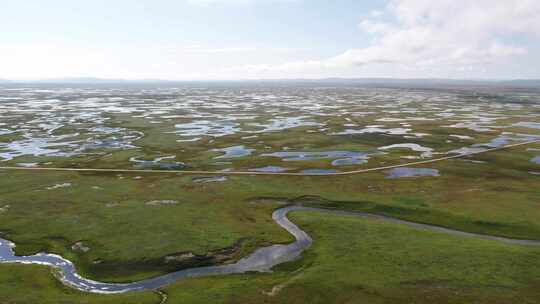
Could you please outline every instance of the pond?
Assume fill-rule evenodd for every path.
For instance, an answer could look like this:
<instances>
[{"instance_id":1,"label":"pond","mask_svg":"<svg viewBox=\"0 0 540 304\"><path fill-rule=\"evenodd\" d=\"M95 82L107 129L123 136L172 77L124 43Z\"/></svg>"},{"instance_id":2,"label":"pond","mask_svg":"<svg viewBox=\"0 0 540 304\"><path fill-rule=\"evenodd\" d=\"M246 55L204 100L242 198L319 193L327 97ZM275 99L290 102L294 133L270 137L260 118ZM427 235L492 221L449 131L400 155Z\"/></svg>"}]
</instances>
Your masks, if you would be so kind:
<instances>
[{"instance_id":1,"label":"pond","mask_svg":"<svg viewBox=\"0 0 540 304\"><path fill-rule=\"evenodd\" d=\"M388 171L388 176L386 177L392 179L396 178L415 177L420 177L427 176L436 177L440 176L438 169L422 168L400 167L399 168L395 168Z\"/></svg>"}]
</instances>

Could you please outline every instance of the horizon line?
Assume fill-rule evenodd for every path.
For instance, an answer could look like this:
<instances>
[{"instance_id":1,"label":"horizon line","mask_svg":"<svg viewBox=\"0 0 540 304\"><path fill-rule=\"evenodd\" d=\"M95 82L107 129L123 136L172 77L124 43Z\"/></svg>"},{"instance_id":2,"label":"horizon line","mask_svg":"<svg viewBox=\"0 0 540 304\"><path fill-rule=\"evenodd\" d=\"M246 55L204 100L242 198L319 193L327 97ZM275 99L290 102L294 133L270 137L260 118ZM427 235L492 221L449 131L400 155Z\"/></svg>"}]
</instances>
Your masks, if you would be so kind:
<instances>
[{"instance_id":1,"label":"horizon line","mask_svg":"<svg viewBox=\"0 0 540 304\"><path fill-rule=\"evenodd\" d=\"M179 79L157 78L116 78L85 76L81 77L75 76L73 77L45 78L0 78L0 82L23 83L48 82L55 82L59 83L66 82L151 82L252 82L291 81L440 81L457 82L462 81L485 82L501 82L524 81L540 81L540 78L455 78L433 77L344 77L292 78L250 78L196 79Z\"/></svg>"}]
</instances>

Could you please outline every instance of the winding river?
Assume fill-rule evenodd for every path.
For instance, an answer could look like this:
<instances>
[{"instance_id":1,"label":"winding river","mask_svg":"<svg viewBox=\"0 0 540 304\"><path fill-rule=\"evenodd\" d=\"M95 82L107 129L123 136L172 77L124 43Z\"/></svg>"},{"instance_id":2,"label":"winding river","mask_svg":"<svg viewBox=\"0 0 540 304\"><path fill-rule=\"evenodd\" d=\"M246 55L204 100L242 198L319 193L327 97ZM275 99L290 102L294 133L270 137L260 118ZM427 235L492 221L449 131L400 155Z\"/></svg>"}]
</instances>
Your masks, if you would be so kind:
<instances>
[{"instance_id":1,"label":"winding river","mask_svg":"<svg viewBox=\"0 0 540 304\"><path fill-rule=\"evenodd\" d=\"M276 265L297 259L305 249L311 246L312 240L308 234L299 228L287 218L287 214L292 211L308 211L329 213L346 216L355 216L382 220L418 228L455 235L500 241L511 244L536 246L540 246L540 240L522 240L464 232L442 227L411 222L384 216L360 212L353 212L332 210L299 206L288 206L276 210L272 215L274 221L295 237L295 242L286 245L280 244L260 248L248 256L241 259L235 263L223 265L200 267L186 269L149 279L130 283L109 283L99 282L84 278L77 274L74 264L58 255L42 253L29 256L15 256L13 249L16 245L11 242L0 238L0 263L40 264L50 266L59 270L57 277L65 284L81 291L96 293L120 293L132 291L151 290L156 290L181 279L195 277L242 273L253 271L258 272L268 272Z\"/></svg>"}]
</instances>

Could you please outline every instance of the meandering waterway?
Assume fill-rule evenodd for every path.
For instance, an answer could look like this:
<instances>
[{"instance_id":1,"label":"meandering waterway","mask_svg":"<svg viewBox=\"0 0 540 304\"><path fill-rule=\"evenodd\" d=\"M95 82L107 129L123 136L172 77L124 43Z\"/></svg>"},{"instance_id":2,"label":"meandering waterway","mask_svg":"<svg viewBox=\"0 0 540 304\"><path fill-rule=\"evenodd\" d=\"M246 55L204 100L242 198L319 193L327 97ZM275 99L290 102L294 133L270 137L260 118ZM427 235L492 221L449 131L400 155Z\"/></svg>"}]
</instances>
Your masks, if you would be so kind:
<instances>
[{"instance_id":1,"label":"meandering waterway","mask_svg":"<svg viewBox=\"0 0 540 304\"><path fill-rule=\"evenodd\" d=\"M311 237L288 219L287 214L293 211L325 212L345 216L355 216L376 219L433 231L467 237L473 237L504 242L510 244L540 246L540 240L523 240L465 232L432 225L416 223L384 216L360 212L355 212L332 210L299 206L288 206L275 210L272 216L275 222L295 237L295 242L288 244L278 244L260 248L249 255L232 264L190 268L149 279L125 284L99 282L84 278L79 275L73 263L59 255L40 253L29 256L15 256L13 249L15 244L7 240L0 238L0 263L40 264L55 267L58 271L57 277L65 284L81 291L96 293L119 293L144 290L155 290L185 278L240 273L253 271L262 272L270 271L276 265L297 259L305 249L309 248L313 242Z\"/></svg>"}]
</instances>

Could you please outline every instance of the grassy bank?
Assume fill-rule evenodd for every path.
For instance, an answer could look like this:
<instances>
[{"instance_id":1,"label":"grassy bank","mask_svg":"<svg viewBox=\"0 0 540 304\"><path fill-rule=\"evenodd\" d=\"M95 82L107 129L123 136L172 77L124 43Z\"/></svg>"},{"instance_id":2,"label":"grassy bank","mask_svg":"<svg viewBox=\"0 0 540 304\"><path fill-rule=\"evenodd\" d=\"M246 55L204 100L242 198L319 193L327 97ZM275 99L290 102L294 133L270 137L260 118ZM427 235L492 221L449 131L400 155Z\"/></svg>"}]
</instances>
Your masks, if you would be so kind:
<instances>
[{"instance_id":1,"label":"grassy bank","mask_svg":"<svg viewBox=\"0 0 540 304\"><path fill-rule=\"evenodd\" d=\"M17 254L30 254L41 251L57 253L74 261L83 273L91 278L108 281L128 281L149 277L183 268L237 260L255 248L266 244L288 242L292 238L272 221L270 213L284 201L317 205L322 207L365 211L472 232L528 239L540 239L540 221L538 177L529 173L536 165L530 162L531 153L519 149L492 153L476 158L486 163L473 163L462 160L452 160L435 164L431 167L439 170L441 177L387 179L385 172L341 177L229 177L225 182L209 183L196 182L189 176L155 174L131 175L48 172L0 172L0 206L9 206L1 215L0 230L3 236L15 242ZM89 251L74 250L71 246L80 241ZM259 197L279 198L271 203L260 203ZM194 254L192 259L170 259L186 253ZM175 202L171 204L159 203L167 200Z\"/></svg>"},{"instance_id":2,"label":"grassy bank","mask_svg":"<svg viewBox=\"0 0 540 304\"><path fill-rule=\"evenodd\" d=\"M273 273L237 275L184 280L165 288L170 303L381 303L537 303L539 298L540 248L509 245L497 242L448 235L370 219L306 212L292 212L289 217L313 237L314 243L301 260L278 267ZM143 293L109 296L83 295L60 285L45 268L25 265L17 266L0 265L0 302L15 303L32 303L38 298L41 303L58 303L62 301L69 303L157 303L157 294Z\"/></svg>"}]
</instances>

